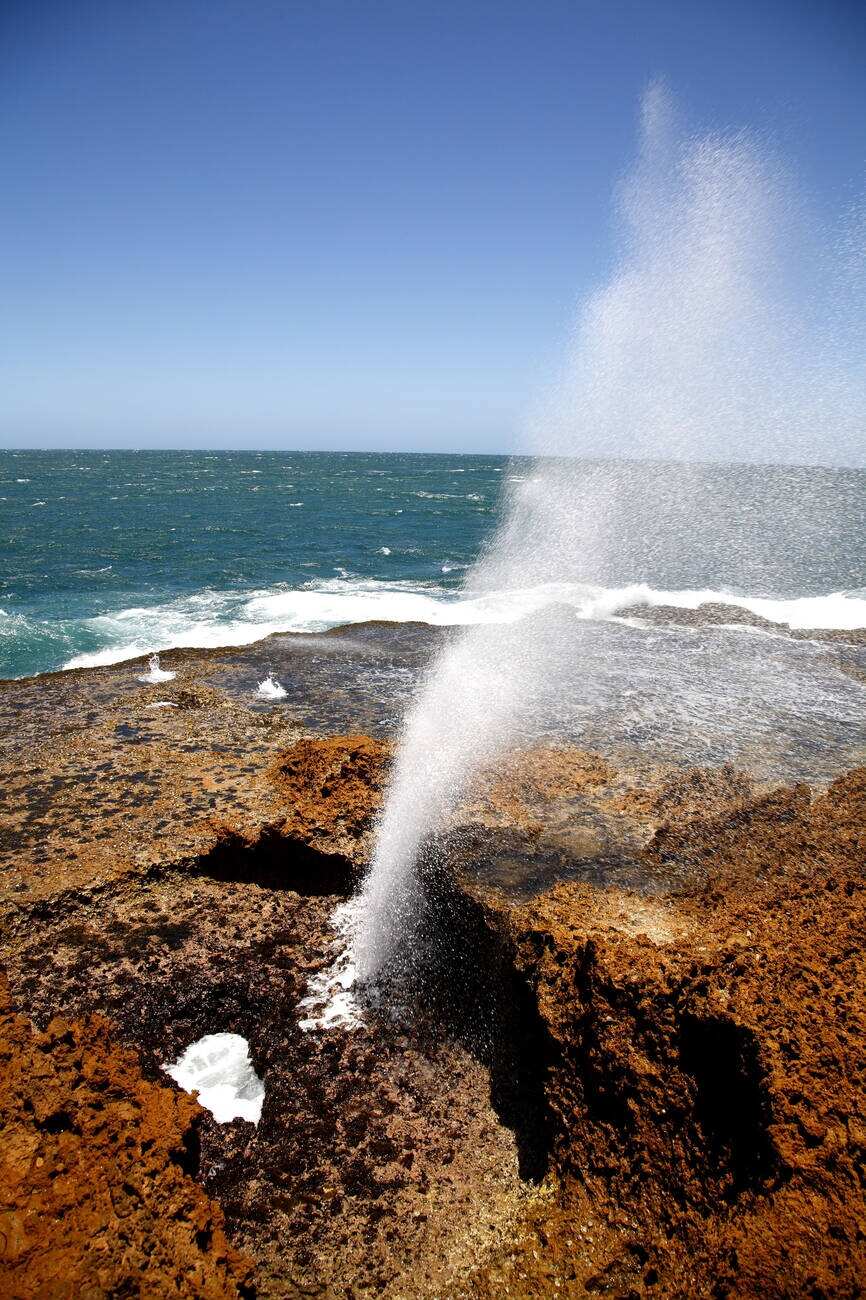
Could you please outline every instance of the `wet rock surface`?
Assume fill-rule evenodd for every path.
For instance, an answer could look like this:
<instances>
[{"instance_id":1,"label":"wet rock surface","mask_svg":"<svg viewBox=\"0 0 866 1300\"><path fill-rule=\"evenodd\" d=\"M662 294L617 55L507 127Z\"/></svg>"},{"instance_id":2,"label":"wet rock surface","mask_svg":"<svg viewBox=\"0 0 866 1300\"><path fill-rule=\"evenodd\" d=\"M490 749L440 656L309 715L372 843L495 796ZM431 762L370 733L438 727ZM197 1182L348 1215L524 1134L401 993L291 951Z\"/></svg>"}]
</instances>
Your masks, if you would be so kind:
<instances>
[{"instance_id":1,"label":"wet rock surface","mask_svg":"<svg viewBox=\"0 0 866 1300\"><path fill-rule=\"evenodd\" d=\"M707 601L692 607L640 604L625 606L616 611L619 617L636 619L659 626L677 625L696 628L700 627L747 626L795 639L819 641L834 644L866 645L866 629L801 629L774 622L747 608L718 601Z\"/></svg>"},{"instance_id":2,"label":"wet rock surface","mask_svg":"<svg viewBox=\"0 0 866 1300\"><path fill-rule=\"evenodd\" d=\"M49 1265L71 1295L450 1296L656 1295L857 1296L866 1286L866 1002L863 958L866 772L851 770L823 789L757 783L739 770L625 762L565 745L527 748L479 782L441 839L416 987L402 998L369 1006L361 1024L303 1032L299 1003L336 954L331 917L364 871L391 755L388 740L363 734L310 735L287 708L248 707L225 681L239 666L217 653L163 657L177 679L158 687L132 687L135 666L64 675L0 688L2 802L0 880L5 965L15 1007L2 1021L6 1132L14 1135L4 1183L3 1294L42 1295ZM261 1122L218 1124L171 1084L162 1067L205 1032L241 1033L266 1090ZM121 1216L103 1191L116 1180L145 1190L134 1214Z\"/></svg>"},{"instance_id":3,"label":"wet rock surface","mask_svg":"<svg viewBox=\"0 0 866 1300\"><path fill-rule=\"evenodd\" d=\"M402 1294L407 1274L417 1295L449 1294L484 1252L503 1239L522 1196L517 1138L495 1113L487 1070L467 1045L402 1020L304 1034L298 1025L308 981L332 960L331 914L358 878L388 757L387 747L367 737L303 737L292 725L245 710L180 669L176 682L106 699L91 722L67 733L48 730L28 769L17 771L13 736L8 741L4 960L19 1004L39 1033L60 1012L78 1023L95 1011L109 1018L116 1041L134 1050L142 1078L197 1113L194 1170L203 1198L217 1198L235 1249L255 1264L250 1295ZM163 1068L201 1035L218 1029L245 1036L266 1092L261 1122L218 1124L173 1087ZM170 1294L172 1288L136 1253L129 1293ZM114 1222L83 1167L77 1169L77 1194L109 1233ZM8 1263L22 1295L38 1294L39 1274L20 1254ZM84 1252L83 1273L98 1290L97 1259ZM179 703L151 717L150 695ZM67 1219L51 1229L65 1251Z\"/></svg>"},{"instance_id":4,"label":"wet rock surface","mask_svg":"<svg viewBox=\"0 0 866 1300\"><path fill-rule=\"evenodd\" d=\"M515 1139L497 1120L483 1067L461 1045L433 1041L398 1023L306 1034L297 1026L308 977L327 964L332 937L327 919L340 897L299 893L275 885L210 877L205 864L192 876L184 872L79 899L58 918L44 915L37 928L21 924L10 971L30 1014L41 1023L61 1004L74 1016L96 1007L108 1014L120 1039L136 1046L145 1077L170 1084L162 1068L204 1033L217 1029L245 1036L267 1093L258 1127L240 1120L222 1126L205 1114L200 1122L196 1177L225 1213L233 1242L255 1260L257 1293L278 1296L339 1293L345 1278L362 1291L398 1295L407 1269L413 1273L417 1294L441 1294L490 1241L500 1239L519 1195Z\"/></svg>"}]
</instances>

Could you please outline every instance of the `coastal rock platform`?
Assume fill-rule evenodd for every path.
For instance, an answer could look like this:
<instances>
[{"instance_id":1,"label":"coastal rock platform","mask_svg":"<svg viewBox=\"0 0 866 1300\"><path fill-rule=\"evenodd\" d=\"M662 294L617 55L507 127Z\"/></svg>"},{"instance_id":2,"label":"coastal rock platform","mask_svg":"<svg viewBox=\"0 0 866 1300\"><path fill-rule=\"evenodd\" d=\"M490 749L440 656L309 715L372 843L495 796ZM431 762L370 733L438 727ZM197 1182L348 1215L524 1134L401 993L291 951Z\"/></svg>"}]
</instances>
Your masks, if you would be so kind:
<instances>
[{"instance_id":1,"label":"coastal rock platform","mask_svg":"<svg viewBox=\"0 0 866 1300\"><path fill-rule=\"evenodd\" d=\"M0 1155L0 1288L10 1296L200 1295L205 1296L856 1296L866 1290L866 890L866 768L850 768L821 786L758 782L739 770L624 761L564 744L526 748L479 782L444 833L431 898L421 997L362 1011L355 1022L304 1030L301 1003L340 949L331 918L362 876L392 754L387 725L367 725L370 704L346 686L341 733L312 727L294 704L266 708L241 698L234 684L246 652L165 655L177 678L157 687L139 685L140 663L0 684L0 884L6 981L0 1039L3 1097ZM170 1081L163 1068L204 1033L243 1034L266 1091L261 1121L220 1124ZM357 632L364 672L389 674L393 689L423 656L412 638L387 661ZM321 669L331 690L339 654L325 644Z\"/></svg>"}]
</instances>

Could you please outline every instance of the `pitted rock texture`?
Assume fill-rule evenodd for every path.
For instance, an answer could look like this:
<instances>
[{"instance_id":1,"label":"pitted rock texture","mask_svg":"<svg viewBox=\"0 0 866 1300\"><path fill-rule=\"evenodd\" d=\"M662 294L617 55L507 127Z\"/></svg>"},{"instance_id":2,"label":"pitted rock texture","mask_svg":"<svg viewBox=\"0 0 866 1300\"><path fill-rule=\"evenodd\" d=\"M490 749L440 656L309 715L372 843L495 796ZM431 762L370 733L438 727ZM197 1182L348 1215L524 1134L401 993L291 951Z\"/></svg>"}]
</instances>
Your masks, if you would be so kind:
<instances>
[{"instance_id":1,"label":"pitted rock texture","mask_svg":"<svg viewBox=\"0 0 866 1300\"><path fill-rule=\"evenodd\" d=\"M195 1170L190 1215L215 1226L195 1243L204 1259L191 1294L247 1285L243 1263L232 1264L210 1196L224 1208L227 1236L254 1259L258 1295L427 1297L672 1296L853 1297L866 1291L864 1200L864 771L852 771L825 790L759 787L741 772L619 762L566 747L527 751L487 774L446 828L436 949L418 989L422 1007L307 1036L298 1027L308 982L333 960L331 914L365 868L390 761L389 747L366 736L305 736L285 711L256 712L217 687L234 672L246 693L259 668L219 656L176 655L170 687L138 688L132 667L3 686L0 709L10 724L0 742L4 805L0 839L0 895L15 1002L51 1041L39 1061L104 1042L94 1011L111 1017L106 1089L128 1101L134 1048L147 1087L169 1098L163 1148L134 1117L104 1132L115 1167L169 1168L169 1191L146 1201L159 1260L178 1244L171 1177ZM220 1028L244 1034L267 1090L261 1125L217 1125L168 1084L161 1068L194 1038ZM39 1142L84 1142L92 1127L64 1128L84 1085L58 1066L58 1101ZM104 1294L178 1294L135 1252L121 1256L131 1273ZM69 1165L58 1184L76 1205L101 1193L103 1156ZM97 1233L83 1262L57 1256L57 1274L76 1296L101 1283ZM9 1294L31 1295L42 1257L17 1249L7 1271ZM20 1195L42 1194L42 1165L17 1165ZM59 1012L96 1040L54 1043ZM201 1146L171 1160L189 1114Z\"/></svg>"},{"instance_id":2,"label":"pitted rock texture","mask_svg":"<svg viewBox=\"0 0 866 1300\"><path fill-rule=\"evenodd\" d=\"M134 1054L116 1044L106 1021L95 1017L79 1023L53 1019L42 1034L10 1008L4 984L0 994L0 1290L8 1298L50 1297L88 1298L167 1295L215 1300L250 1296L251 1262L227 1242L222 1213L189 1175L197 1165L198 1125L203 1113L192 1098L143 1079Z\"/></svg>"},{"instance_id":3,"label":"pitted rock texture","mask_svg":"<svg viewBox=\"0 0 866 1300\"><path fill-rule=\"evenodd\" d=\"M47 1025L60 1007L77 1018L96 1008L111 1018L117 1040L136 1046L146 1078L172 1086L163 1068L203 1034L221 1029L245 1037L266 1092L259 1126L238 1120L220 1126L206 1113L199 1118L196 1178L225 1213L228 1236L254 1261L256 1294L269 1297L364 1295L403 1297L407 1275L414 1295L434 1300L454 1292L460 1278L507 1237L523 1196L516 1135L498 1115L487 1070L468 1047L445 1035L425 1036L398 1018L305 1034L299 1026L309 979L329 965L334 935L328 920L341 897L332 893L332 861L288 840L262 847L226 840L199 862L136 881L125 877L88 894L64 895L51 908L43 901L13 922L9 959L16 990L37 1023ZM89 1173L80 1168L75 1175L87 1190ZM29 1262L23 1259L19 1269L26 1284Z\"/></svg>"},{"instance_id":4,"label":"pitted rock texture","mask_svg":"<svg viewBox=\"0 0 866 1300\"><path fill-rule=\"evenodd\" d=\"M626 893L618 900L582 883L562 884L507 919L518 965L535 988L541 1014L558 1051L546 1087L556 1126L555 1161L561 1183L549 1212L534 1206L506 1259L475 1281L483 1295L569 1295L858 1296L866 1289L866 956L866 769L842 776L817 797L803 786L750 797L733 790L682 817L682 807L660 825L644 850L649 868L675 857L697 883L672 898L646 902Z\"/></svg>"},{"instance_id":5,"label":"pitted rock texture","mask_svg":"<svg viewBox=\"0 0 866 1300\"><path fill-rule=\"evenodd\" d=\"M364 735L303 738L279 756L270 769L271 779L290 810L282 826L283 832L321 852L342 855L355 865L365 862L369 852L373 819L380 806L392 752L391 745Z\"/></svg>"}]
</instances>

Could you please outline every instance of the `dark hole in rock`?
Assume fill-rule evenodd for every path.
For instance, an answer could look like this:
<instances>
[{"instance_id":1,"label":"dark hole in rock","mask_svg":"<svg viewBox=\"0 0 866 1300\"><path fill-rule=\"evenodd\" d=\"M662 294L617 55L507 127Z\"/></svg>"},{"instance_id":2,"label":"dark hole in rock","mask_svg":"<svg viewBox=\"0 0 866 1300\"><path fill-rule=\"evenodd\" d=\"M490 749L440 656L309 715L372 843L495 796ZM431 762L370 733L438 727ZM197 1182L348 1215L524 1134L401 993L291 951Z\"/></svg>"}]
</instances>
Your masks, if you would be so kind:
<instances>
[{"instance_id":1,"label":"dark hole in rock","mask_svg":"<svg viewBox=\"0 0 866 1300\"><path fill-rule=\"evenodd\" d=\"M57 1134L64 1132L80 1133L80 1129L66 1110L59 1110L46 1117L42 1122L37 1122L40 1129L51 1134Z\"/></svg>"},{"instance_id":2,"label":"dark hole in rock","mask_svg":"<svg viewBox=\"0 0 866 1300\"><path fill-rule=\"evenodd\" d=\"M218 881L255 884L273 890L290 890L303 896L348 896L354 882L354 869L349 860L341 855L320 852L273 829L266 829L256 840L249 842L239 835L229 834L223 837L210 852L199 859L194 867L197 873Z\"/></svg>"},{"instance_id":3,"label":"dark hole in rock","mask_svg":"<svg viewBox=\"0 0 866 1300\"><path fill-rule=\"evenodd\" d=\"M735 1196L745 1189L756 1188L779 1172L779 1159L769 1133L770 1107L756 1039L749 1029L722 1018L700 1018L686 1012L680 1025L680 1058L683 1069L694 1077L696 1087L695 1112L719 1171L728 1171L731 1179L730 1195Z\"/></svg>"},{"instance_id":4,"label":"dark hole in rock","mask_svg":"<svg viewBox=\"0 0 866 1300\"><path fill-rule=\"evenodd\" d=\"M142 743L154 739L154 737L144 731L139 727L133 724L127 723L121 723L115 726L115 736L119 739L128 741L132 743Z\"/></svg>"},{"instance_id":5,"label":"dark hole in rock","mask_svg":"<svg viewBox=\"0 0 866 1300\"><path fill-rule=\"evenodd\" d=\"M172 1160L189 1176L195 1178L199 1175L201 1163L201 1138L198 1125L189 1126L184 1135L183 1146L170 1153Z\"/></svg>"}]
</instances>

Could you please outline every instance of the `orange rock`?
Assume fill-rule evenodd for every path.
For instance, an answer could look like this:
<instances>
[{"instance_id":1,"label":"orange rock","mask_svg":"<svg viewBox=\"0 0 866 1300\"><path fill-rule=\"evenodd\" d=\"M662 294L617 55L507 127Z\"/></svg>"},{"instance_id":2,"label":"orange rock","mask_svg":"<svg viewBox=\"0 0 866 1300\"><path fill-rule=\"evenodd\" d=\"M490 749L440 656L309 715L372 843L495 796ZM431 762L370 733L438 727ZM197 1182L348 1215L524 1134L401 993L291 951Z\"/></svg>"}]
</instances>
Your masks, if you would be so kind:
<instances>
[{"instance_id":1,"label":"orange rock","mask_svg":"<svg viewBox=\"0 0 866 1300\"><path fill-rule=\"evenodd\" d=\"M323 852L344 854L351 862L360 863L367 850L370 830L382 799L385 780L392 753L391 746L363 734L320 738L305 738L280 755L270 770L271 778L289 807L282 832Z\"/></svg>"},{"instance_id":2,"label":"orange rock","mask_svg":"<svg viewBox=\"0 0 866 1300\"><path fill-rule=\"evenodd\" d=\"M44 1033L35 1033L27 1019L11 1011L4 983L0 992L0 1292L11 1300L41 1296L96 1297L120 1294L172 1295L220 1300L246 1295L251 1266L226 1240L221 1212L184 1170L193 1165L199 1108L191 1098L143 1079L134 1054L113 1044L107 1022L97 1016L76 1024L54 1019Z\"/></svg>"}]
</instances>

